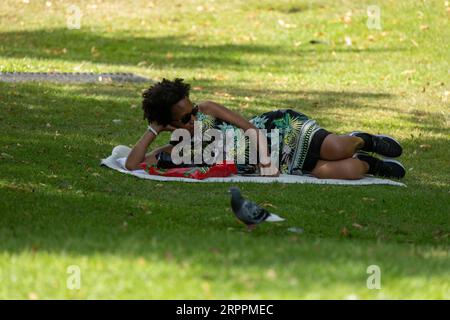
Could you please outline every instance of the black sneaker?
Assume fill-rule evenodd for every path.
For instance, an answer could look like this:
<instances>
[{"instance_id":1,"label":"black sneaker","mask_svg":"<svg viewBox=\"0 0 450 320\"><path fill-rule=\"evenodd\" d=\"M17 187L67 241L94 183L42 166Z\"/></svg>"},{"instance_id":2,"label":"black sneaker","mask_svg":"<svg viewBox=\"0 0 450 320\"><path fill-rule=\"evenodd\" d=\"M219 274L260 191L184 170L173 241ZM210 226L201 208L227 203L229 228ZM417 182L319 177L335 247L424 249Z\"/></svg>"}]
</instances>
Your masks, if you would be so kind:
<instances>
[{"instance_id":1,"label":"black sneaker","mask_svg":"<svg viewBox=\"0 0 450 320\"><path fill-rule=\"evenodd\" d=\"M391 178L395 178L399 179L404 177L406 173L404 166L398 161L391 159L379 159L368 154L363 152L358 152L355 156L360 160L365 162L369 164L369 169L368 173L371 174L382 177Z\"/></svg>"},{"instance_id":2,"label":"black sneaker","mask_svg":"<svg viewBox=\"0 0 450 320\"><path fill-rule=\"evenodd\" d=\"M370 152L374 152L380 155L393 158L401 155L403 150L402 147L398 141L391 137L386 135L374 135L362 132L356 131L349 134L351 136L356 136L362 138L365 142L365 146L361 150Z\"/></svg>"}]
</instances>

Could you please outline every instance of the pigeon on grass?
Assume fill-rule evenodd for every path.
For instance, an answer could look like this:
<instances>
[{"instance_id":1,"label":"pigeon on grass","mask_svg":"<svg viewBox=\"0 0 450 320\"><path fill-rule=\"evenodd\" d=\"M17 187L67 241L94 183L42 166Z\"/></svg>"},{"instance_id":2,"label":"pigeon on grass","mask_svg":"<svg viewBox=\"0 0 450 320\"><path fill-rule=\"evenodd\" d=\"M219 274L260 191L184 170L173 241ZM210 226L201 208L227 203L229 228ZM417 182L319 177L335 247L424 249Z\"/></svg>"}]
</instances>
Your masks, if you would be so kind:
<instances>
[{"instance_id":1,"label":"pigeon on grass","mask_svg":"<svg viewBox=\"0 0 450 320\"><path fill-rule=\"evenodd\" d=\"M257 225L265 221L271 222L275 222L284 221L284 219L275 214L269 212L265 209L259 206L255 203L251 201L244 199L240 192L239 188L235 187L231 187L228 192L231 193L231 206L234 213L238 219L246 225L249 231L253 230Z\"/></svg>"}]
</instances>

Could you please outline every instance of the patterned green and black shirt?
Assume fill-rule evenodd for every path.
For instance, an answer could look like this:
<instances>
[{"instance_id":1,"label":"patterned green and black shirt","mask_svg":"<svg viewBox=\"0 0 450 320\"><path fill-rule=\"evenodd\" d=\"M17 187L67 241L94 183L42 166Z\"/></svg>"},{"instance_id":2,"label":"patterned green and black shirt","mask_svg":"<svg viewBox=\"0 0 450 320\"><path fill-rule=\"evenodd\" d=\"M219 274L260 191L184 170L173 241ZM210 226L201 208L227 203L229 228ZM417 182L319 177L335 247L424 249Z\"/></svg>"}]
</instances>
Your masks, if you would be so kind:
<instances>
[{"instance_id":1,"label":"patterned green and black shirt","mask_svg":"<svg viewBox=\"0 0 450 320\"><path fill-rule=\"evenodd\" d=\"M272 135L277 133L271 129L278 129L279 141L278 149L279 157L279 167L280 173L289 174L302 174L302 168L313 136L320 128L315 121L310 119L305 115L290 109L272 111L253 117L249 120L255 127L267 130L267 134L269 151L271 150L271 145ZM239 152L245 152L245 159L248 159L249 148L247 147L248 137L243 135L243 131L234 125L201 112L197 112L197 121L201 122L202 133L205 135L208 129L219 129L224 135L229 129L234 130L235 136L235 143L234 154L229 156L235 159L239 156ZM238 166L239 173L251 173L256 171L257 166L247 163ZM211 141L210 137L204 140ZM177 142L171 141L174 146ZM193 155L196 151L192 148ZM208 142L205 146L212 142Z\"/></svg>"}]
</instances>

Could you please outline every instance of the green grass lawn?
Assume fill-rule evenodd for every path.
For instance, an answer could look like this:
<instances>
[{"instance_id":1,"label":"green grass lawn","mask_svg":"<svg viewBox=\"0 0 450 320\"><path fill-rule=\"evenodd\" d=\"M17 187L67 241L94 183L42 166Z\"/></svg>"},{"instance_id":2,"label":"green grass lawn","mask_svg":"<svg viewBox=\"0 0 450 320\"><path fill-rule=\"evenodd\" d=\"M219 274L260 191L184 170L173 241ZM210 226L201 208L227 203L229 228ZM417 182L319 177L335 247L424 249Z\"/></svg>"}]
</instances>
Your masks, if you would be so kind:
<instances>
[{"instance_id":1,"label":"green grass lawn","mask_svg":"<svg viewBox=\"0 0 450 320\"><path fill-rule=\"evenodd\" d=\"M0 72L25 71L98 72L132 72L154 79L181 77L192 84L191 100L214 100L248 116L279 108L291 108L305 113L329 130L344 134L356 129L396 136L404 146L402 161L407 169L406 188L383 186L353 187L316 185L242 184L243 195L263 203L288 220L282 224L263 224L250 234L234 219L229 207L228 184L191 184L144 181L98 166L101 158L107 157L116 144L134 145L146 128L140 107L140 93L148 85L62 85L46 83L0 84L0 297L17 299L168 298L210 299L219 298L302 298L371 299L423 298L450 299L450 268L449 249L450 231L449 72L450 6L443 1L375 1L381 10L381 30L367 29L367 4L350 1L124 1L23 1L5 0L0 3ZM69 30L66 25L67 7L74 3L82 10L81 30ZM366 285L370 264L381 268L381 290L369 290ZM81 267L81 289L71 291L66 285L71 264ZM155 145L163 145L168 139L168 133L159 136ZM303 234L288 233L288 227L303 227ZM309 40L320 40L321 44L311 44Z\"/></svg>"}]
</instances>

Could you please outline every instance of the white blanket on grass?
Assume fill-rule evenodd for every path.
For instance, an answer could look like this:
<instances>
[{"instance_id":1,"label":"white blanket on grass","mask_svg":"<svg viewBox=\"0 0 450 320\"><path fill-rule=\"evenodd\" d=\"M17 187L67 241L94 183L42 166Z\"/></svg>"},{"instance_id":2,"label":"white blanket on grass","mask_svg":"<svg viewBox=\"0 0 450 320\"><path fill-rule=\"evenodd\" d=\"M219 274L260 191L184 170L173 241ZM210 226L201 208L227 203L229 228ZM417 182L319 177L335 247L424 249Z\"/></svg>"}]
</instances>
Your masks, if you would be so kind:
<instances>
[{"instance_id":1,"label":"white blanket on grass","mask_svg":"<svg viewBox=\"0 0 450 320\"><path fill-rule=\"evenodd\" d=\"M292 175L282 174L278 177L245 176L237 175L226 177L214 177L201 180L177 177L167 177L149 174L143 170L135 170L131 171L125 168L125 161L131 149L126 146L118 146L113 149L111 156L101 160L101 165L105 166L123 173L132 175L140 178L159 181L177 181L195 183L227 182L232 183L240 182L257 183L271 183L276 182L280 183L321 184L344 185L382 185L405 186L405 184L387 179L376 178L371 176L367 176L359 180L324 179L319 179L309 175Z\"/></svg>"}]
</instances>

